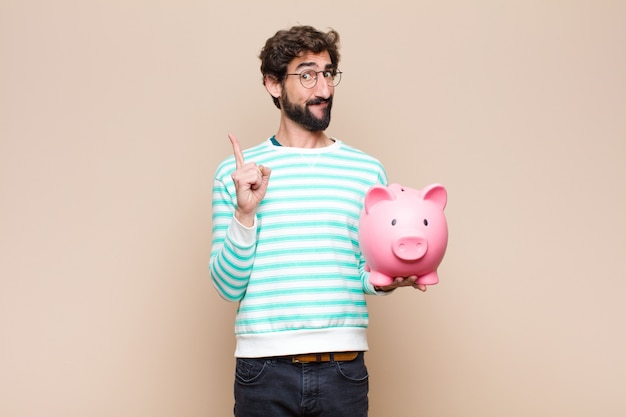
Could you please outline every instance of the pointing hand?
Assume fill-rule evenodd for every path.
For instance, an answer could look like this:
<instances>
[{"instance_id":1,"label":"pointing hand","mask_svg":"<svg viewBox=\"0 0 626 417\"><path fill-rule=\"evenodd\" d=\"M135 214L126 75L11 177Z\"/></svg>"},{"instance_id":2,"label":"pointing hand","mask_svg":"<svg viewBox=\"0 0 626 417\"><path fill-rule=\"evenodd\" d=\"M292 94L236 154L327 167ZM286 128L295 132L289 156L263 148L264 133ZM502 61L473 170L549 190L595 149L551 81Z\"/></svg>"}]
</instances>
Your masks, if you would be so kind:
<instances>
[{"instance_id":1,"label":"pointing hand","mask_svg":"<svg viewBox=\"0 0 626 417\"><path fill-rule=\"evenodd\" d=\"M236 169L231 175L235 186L237 197L237 208L235 212L235 216L242 225L249 227L254 224L254 219L258 206L264 197L266 192L271 172L270 168L251 162L245 162L238 140L233 134L228 135L232 146L236 164Z\"/></svg>"}]
</instances>

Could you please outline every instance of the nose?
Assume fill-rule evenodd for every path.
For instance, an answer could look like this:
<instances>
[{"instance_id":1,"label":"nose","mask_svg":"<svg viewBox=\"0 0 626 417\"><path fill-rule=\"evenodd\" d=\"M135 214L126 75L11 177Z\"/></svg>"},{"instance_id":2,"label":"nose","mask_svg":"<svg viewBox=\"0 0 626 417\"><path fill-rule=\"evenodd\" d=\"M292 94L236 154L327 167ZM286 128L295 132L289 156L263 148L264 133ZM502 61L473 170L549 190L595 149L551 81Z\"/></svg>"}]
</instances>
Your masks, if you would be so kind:
<instances>
[{"instance_id":1,"label":"nose","mask_svg":"<svg viewBox=\"0 0 626 417\"><path fill-rule=\"evenodd\" d=\"M426 254L428 247L426 239L418 236L404 236L395 240L392 245L392 250L395 256L403 260L412 261L418 260Z\"/></svg>"},{"instance_id":2,"label":"nose","mask_svg":"<svg viewBox=\"0 0 626 417\"><path fill-rule=\"evenodd\" d=\"M331 89L335 89L333 88L335 87L329 84L327 79L325 78L324 77L322 72L318 72L320 73L317 73L317 80L314 88L316 89L316 95L320 97L325 97L323 98L329 97Z\"/></svg>"}]
</instances>

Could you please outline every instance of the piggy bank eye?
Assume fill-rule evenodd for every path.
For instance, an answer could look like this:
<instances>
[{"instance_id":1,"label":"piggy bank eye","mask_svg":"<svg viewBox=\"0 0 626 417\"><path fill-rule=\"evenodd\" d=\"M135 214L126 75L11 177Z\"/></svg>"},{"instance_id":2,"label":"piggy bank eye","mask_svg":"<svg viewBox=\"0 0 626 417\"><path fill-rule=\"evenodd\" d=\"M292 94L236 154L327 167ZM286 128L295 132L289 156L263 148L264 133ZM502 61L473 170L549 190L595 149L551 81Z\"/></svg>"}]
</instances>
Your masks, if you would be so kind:
<instances>
[{"instance_id":1,"label":"piggy bank eye","mask_svg":"<svg viewBox=\"0 0 626 417\"><path fill-rule=\"evenodd\" d=\"M391 225L394 226L396 225L397 221L398 220L394 219L391 221Z\"/></svg>"},{"instance_id":2,"label":"piggy bank eye","mask_svg":"<svg viewBox=\"0 0 626 417\"><path fill-rule=\"evenodd\" d=\"M427 219L424 219L423 222L424 225L427 226L429 225L427 224L429 224Z\"/></svg>"}]
</instances>

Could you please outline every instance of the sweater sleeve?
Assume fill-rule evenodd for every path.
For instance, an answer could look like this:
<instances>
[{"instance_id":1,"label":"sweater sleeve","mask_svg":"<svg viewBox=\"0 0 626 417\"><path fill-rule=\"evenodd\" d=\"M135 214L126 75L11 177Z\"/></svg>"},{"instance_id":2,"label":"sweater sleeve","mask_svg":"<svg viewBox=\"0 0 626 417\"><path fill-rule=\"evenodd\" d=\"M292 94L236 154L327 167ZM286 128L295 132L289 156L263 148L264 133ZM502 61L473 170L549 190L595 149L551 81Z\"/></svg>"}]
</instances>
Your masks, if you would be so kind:
<instances>
[{"instance_id":1,"label":"sweater sleeve","mask_svg":"<svg viewBox=\"0 0 626 417\"><path fill-rule=\"evenodd\" d=\"M364 294L382 296L387 295L392 292L377 291L374 287L369 281L370 272L365 270L365 265L366 263L361 251L359 249L358 256L359 268L362 286ZM375 183L380 184L387 186L388 184L388 178L385 170L383 166L379 165L378 177Z\"/></svg>"},{"instance_id":2,"label":"sweater sleeve","mask_svg":"<svg viewBox=\"0 0 626 417\"><path fill-rule=\"evenodd\" d=\"M235 302L241 300L246 291L254 261L256 246L256 232L257 226L256 218L253 226L249 228L242 225L235 219L234 214L236 206L236 196L233 195L222 181L215 179L213 187L212 214L212 246L209 266L212 282L218 293L225 300Z\"/></svg>"}]
</instances>

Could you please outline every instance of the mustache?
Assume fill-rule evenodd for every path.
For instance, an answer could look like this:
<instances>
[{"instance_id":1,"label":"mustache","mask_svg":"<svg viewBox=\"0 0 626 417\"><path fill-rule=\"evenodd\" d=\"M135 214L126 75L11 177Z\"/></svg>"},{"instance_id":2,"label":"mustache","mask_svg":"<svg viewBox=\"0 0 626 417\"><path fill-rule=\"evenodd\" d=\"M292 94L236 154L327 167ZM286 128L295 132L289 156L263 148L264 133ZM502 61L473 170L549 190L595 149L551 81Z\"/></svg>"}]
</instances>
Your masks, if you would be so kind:
<instances>
[{"instance_id":1,"label":"mustache","mask_svg":"<svg viewBox=\"0 0 626 417\"><path fill-rule=\"evenodd\" d=\"M317 105L325 103L331 103L332 101L332 97L330 97L325 99L323 98L319 98L313 99L307 102L307 106L312 105Z\"/></svg>"}]
</instances>

